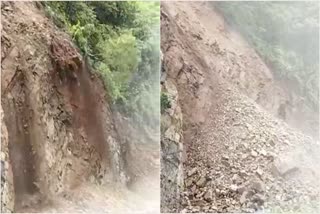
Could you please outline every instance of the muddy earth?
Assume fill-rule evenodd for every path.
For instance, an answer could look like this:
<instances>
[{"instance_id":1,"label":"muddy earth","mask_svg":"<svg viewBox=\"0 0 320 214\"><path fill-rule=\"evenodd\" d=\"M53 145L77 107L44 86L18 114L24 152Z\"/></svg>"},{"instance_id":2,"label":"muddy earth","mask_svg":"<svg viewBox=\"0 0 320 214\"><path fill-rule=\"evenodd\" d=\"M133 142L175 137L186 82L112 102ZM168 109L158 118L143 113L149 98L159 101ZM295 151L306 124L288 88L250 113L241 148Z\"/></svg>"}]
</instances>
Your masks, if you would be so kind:
<instances>
[{"instance_id":1,"label":"muddy earth","mask_svg":"<svg viewBox=\"0 0 320 214\"><path fill-rule=\"evenodd\" d=\"M287 212L291 211L318 213L320 208L319 169L319 127L318 112L305 112L299 106L300 98L291 91L290 83L280 82L275 79L273 73L254 50L238 32L228 26L221 15L210 2L163 2L161 10L161 48L163 56L162 63L162 91L168 95L172 105L162 114L162 138L161 211L166 212Z\"/></svg>"},{"instance_id":2,"label":"muddy earth","mask_svg":"<svg viewBox=\"0 0 320 214\"><path fill-rule=\"evenodd\" d=\"M1 212L125 212L129 210L145 212L157 212L159 208L159 147L156 140L159 134L154 130L136 128L130 120L125 118L110 104L111 100L98 74L92 70L68 35L54 25L45 15L42 7L34 3L2 2L1 7L1 168Z\"/></svg>"}]
</instances>

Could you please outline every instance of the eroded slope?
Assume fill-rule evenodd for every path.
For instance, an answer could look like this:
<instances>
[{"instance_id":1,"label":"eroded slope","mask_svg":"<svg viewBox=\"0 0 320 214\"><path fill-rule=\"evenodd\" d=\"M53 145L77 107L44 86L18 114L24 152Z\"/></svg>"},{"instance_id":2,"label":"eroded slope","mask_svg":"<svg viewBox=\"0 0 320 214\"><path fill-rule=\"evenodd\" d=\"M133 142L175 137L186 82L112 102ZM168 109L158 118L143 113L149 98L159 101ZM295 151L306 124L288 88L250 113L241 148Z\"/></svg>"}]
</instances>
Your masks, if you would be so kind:
<instances>
[{"instance_id":1,"label":"eroded slope","mask_svg":"<svg viewBox=\"0 0 320 214\"><path fill-rule=\"evenodd\" d=\"M263 209L269 211L308 210L317 210L319 198L318 179L319 178L316 154L309 151L319 151L319 143L291 128L281 120L298 120L288 107L283 111L283 105L289 98L285 88L280 87L274 79L272 73L248 44L235 32L228 28L219 14L213 10L209 3L189 2L162 3L162 21L161 25L163 61L166 79L163 84L163 90L175 103L163 114L163 118L170 117L171 112L181 107L182 112L179 126L174 127L167 125L168 130L178 130L178 144L183 151L181 157L179 150L173 149L172 142L177 142L171 137L170 132L165 132L163 141L166 153L161 154L167 158L167 154L177 154L168 161L162 161L170 167L174 159L177 166L162 176L163 186L169 186L162 193L163 198L170 198L173 194L176 200L163 200L162 209L166 211L209 212L252 212ZM183 173L179 173L179 168L183 168ZM308 127L313 129L317 131L317 127ZM178 181L182 177L183 183Z\"/></svg>"},{"instance_id":2,"label":"eroded slope","mask_svg":"<svg viewBox=\"0 0 320 214\"><path fill-rule=\"evenodd\" d=\"M79 50L74 46L69 36L56 27L45 15L41 4L6 2L1 4L2 20L2 28L1 41L2 45L1 102L3 112L2 135L7 131L7 141L3 144L1 160L5 161L6 170L3 181L9 187L2 193L2 207L3 211L28 212L94 212L99 210L124 212L129 209L150 212L158 209L158 198L149 196L146 192L150 186L154 186L153 193L159 191L157 187L158 147L155 143L147 143L139 137L144 135L134 136L138 131L127 121L122 121L122 116L118 114L111 108L110 99L98 75L93 72L80 54ZM141 205L147 201L150 207L146 208ZM143 133L147 136L154 133ZM141 178L147 180L142 183Z\"/></svg>"}]
</instances>

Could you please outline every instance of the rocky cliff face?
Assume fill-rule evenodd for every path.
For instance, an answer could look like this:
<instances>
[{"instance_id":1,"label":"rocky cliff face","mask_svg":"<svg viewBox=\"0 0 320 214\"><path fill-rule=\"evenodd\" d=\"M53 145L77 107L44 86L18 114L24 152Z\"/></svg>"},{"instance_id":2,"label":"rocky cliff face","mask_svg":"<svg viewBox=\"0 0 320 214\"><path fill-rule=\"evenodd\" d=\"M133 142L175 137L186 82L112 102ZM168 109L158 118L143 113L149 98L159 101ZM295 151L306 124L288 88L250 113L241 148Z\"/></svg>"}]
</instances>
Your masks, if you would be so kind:
<instances>
[{"instance_id":1,"label":"rocky cliff face","mask_svg":"<svg viewBox=\"0 0 320 214\"><path fill-rule=\"evenodd\" d=\"M12 168L9 160L8 141L8 134L7 129L4 123L3 116L3 111L1 106L1 125L2 123L1 130L1 212L6 213L12 212L14 209L14 194L13 183Z\"/></svg>"},{"instance_id":2,"label":"rocky cliff face","mask_svg":"<svg viewBox=\"0 0 320 214\"><path fill-rule=\"evenodd\" d=\"M162 91L166 92L171 102L171 107L167 109L162 115L161 122L161 167L161 212L168 212L176 210L179 208L180 192L183 185L182 174L182 160L183 150L182 127L182 114L180 106L179 101L178 93L175 85L171 80L167 80L162 87Z\"/></svg>"}]
</instances>

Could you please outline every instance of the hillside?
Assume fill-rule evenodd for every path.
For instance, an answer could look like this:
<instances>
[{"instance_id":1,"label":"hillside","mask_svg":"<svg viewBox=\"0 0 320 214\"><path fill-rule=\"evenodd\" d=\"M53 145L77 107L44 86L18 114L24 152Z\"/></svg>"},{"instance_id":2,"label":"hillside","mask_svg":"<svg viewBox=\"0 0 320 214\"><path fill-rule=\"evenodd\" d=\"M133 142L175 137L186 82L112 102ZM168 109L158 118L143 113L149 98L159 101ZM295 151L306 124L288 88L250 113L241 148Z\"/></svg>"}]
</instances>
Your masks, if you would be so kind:
<instances>
[{"instance_id":1,"label":"hillside","mask_svg":"<svg viewBox=\"0 0 320 214\"><path fill-rule=\"evenodd\" d=\"M264 211L268 212L305 211L317 212L320 199L318 154L320 147L317 134L319 130L317 112L299 112L299 106L295 106L290 89L287 85L277 80L274 73L240 32L229 26L219 11L209 2L163 2L161 10L161 48L163 56L162 97L167 97L169 104L162 115L162 204L161 208L163 212L249 212ZM287 105L288 101L294 105Z\"/></svg>"},{"instance_id":2,"label":"hillside","mask_svg":"<svg viewBox=\"0 0 320 214\"><path fill-rule=\"evenodd\" d=\"M92 60L80 50L79 45L64 28L58 27L51 17L47 15L47 5L33 2L1 2L1 45L1 109L1 140L1 212L99 212L103 211L124 212L130 210L155 213L158 209L158 167L159 169L158 156L159 147L156 140L158 134L153 129L134 125L134 119L116 108L115 97L102 75L91 64ZM150 186L154 187L150 192Z\"/></svg>"}]
</instances>

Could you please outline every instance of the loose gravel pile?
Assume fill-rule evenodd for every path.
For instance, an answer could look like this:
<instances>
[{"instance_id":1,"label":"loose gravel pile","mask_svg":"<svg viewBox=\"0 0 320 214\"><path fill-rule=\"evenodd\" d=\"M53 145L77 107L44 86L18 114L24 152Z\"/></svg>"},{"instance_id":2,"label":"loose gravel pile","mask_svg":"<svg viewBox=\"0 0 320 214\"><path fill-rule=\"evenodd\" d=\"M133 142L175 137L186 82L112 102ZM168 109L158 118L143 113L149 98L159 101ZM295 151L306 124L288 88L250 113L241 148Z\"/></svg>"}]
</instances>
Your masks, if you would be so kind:
<instances>
[{"instance_id":1,"label":"loose gravel pile","mask_svg":"<svg viewBox=\"0 0 320 214\"><path fill-rule=\"evenodd\" d=\"M320 196L319 185L320 172L319 162L320 142L313 142L311 138L305 136L291 129L287 125L271 116L251 100L224 84L214 89L212 97L208 97L213 103L206 121L194 138L187 152L188 157L184 167L184 190L182 197L183 212L254 212L260 210L272 212L279 211L316 211L319 207Z\"/></svg>"}]
</instances>

